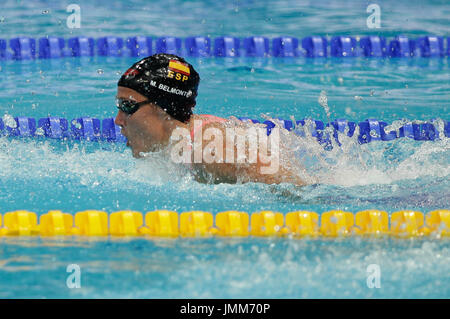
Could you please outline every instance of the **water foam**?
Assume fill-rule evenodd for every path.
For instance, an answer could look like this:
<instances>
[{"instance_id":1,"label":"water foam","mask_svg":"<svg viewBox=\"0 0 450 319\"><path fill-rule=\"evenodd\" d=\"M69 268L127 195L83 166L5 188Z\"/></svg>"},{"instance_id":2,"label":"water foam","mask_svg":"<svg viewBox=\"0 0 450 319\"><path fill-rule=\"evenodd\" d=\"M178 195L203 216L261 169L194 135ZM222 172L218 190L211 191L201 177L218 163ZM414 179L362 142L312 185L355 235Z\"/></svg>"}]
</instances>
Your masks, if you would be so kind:
<instances>
[{"instance_id":1,"label":"water foam","mask_svg":"<svg viewBox=\"0 0 450 319\"><path fill-rule=\"evenodd\" d=\"M47 140L39 141L28 139L11 139L3 137L0 141L0 178L9 180L18 179L36 180L58 176L64 179L75 181L84 186L95 187L102 183L113 185L121 184L125 189L127 184L135 184L160 185L170 180L174 181L180 178L180 174L171 174L176 168L165 160L161 154L147 154L145 160L137 160L132 157L130 150L118 145L69 142L62 142L63 144Z\"/></svg>"},{"instance_id":2,"label":"water foam","mask_svg":"<svg viewBox=\"0 0 450 319\"><path fill-rule=\"evenodd\" d=\"M283 130L280 121L267 117L281 129L281 142L287 155L285 157L292 159L291 165L295 165L306 170L308 174L316 178L320 184L324 184L344 186L352 186L378 184L390 184L400 181L413 180L424 177L444 178L450 175L450 139L445 137L441 140L431 141L417 141L407 138L401 138L390 141L377 141L365 144L359 144L358 139L359 132L357 127L353 136L349 137L344 133L338 133L339 145L333 137L333 129L329 127L319 132L325 135L329 134L332 146L332 150L325 150L324 146L319 144L316 138L312 136L312 120L306 120L305 125L294 128L291 132ZM299 173L303 172L299 168Z\"/></svg>"}]
</instances>

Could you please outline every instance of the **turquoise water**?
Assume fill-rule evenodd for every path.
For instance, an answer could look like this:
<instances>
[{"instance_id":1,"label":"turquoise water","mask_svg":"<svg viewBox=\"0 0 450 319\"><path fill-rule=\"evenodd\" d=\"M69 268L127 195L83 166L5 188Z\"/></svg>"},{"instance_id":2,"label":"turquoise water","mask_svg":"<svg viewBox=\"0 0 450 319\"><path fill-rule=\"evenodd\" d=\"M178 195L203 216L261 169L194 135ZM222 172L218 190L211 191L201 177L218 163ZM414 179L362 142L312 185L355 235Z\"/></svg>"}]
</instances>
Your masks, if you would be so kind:
<instances>
[{"instance_id":1,"label":"turquoise water","mask_svg":"<svg viewBox=\"0 0 450 319\"><path fill-rule=\"evenodd\" d=\"M357 238L341 240L243 239L176 240L126 239L95 240L84 238L0 238L0 298L87 297L171 298L176 297L308 298L369 297L449 298L449 241L435 238L423 240L362 240ZM182 211L197 209L215 213L230 209L251 212L268 209L285 213L296 210L312 210L321 213L330 209L353 211L373 208L384 209L390 213L402 209L414 209L424 212L439 208L449 208L450 188L450 139L431 142L419 142L407 139L360 145L353 139L344 140L341 148L325 152L313 139L299 140L287 136L288 141L307 147L312 156L305 163L308 172L319 179L319 184L301 188L290 185L237 184L206 185L195 182L187 171L169 164L156 153L143 160L134 160L125 145L102 143L84 143L0 137L0 213L21 209L33 211L40 215L51 209L59 209L73 214L86 209L113 211L128 209L144 212L159 209ZM394 122L403 119L413 120L450 119L450 81L448 59L296 59L189 59L202 77L196 112L228 116L316 118L325 121L341 118L357 121L373 118ZM110 35L129 36L138 34L187 36L197 34L212 36L227 34L241 37L254 34L272 37L282 35L301 37L313 34L333 35L340 34L364 35L375 33L365 26L367 1L351 1L344 5L331 1L297 2L236 1L224 3L192 1L188 2L172 1L167 5L134 1L113 5L105 1L80 1L83 28L71 32L65 25L65 5L55 5L45 1L29 2L6 1L0 20L1 37L59 35L67 38L73 35ZM0 62L0 116L64 117L69 119L86 115L102 118L115 116L114 98L118 77L135 59L95 58ZM446 22L450 9L446 2L398 1L394 3L379 2L382 12L382 28L376 33L387 36L404 34L414 37L427 34L449 35L449 26ZM81 265L81 289L68 289L66 267L72 263ZM377 263L381 269L381 289L368 289L366 267ZM329 113L317 102L322 91L327 97Z\"/></svg>"},{"instance_id":2,"label":"turquoise water","mask_svg":"<svg viewBox=\"0 0 450 319\"><path fill-rule=\"evenodd\" d=\"M154 36L165 36L170 35L184 37L195 35L221 36L226 35L238 36L263 35L270 37L285 35L301 37L314 34L321 35L354 35L373 34L396 35L400 33L408 35L422 35L433 34L448 36L448 18L450 11L450 6L447 0L409 0L392 1L384 0L374 2L368 1L307 0L303 1L285 0L278 1L260 0L234 0L228 1L200 0L185 1L175 0L153 0L150 4L142 0L115 1L97 0L61 1L57 3L49 0L26 1L22 0L5 0L2 4L0 24L3 34L11 35L27 35L37 37L48 35L68 36L73 35L84 35L91 36L108 35L127 36L139 34L146 34ZM67 14L66 9L71 2L80 5L82 17L80 29L67 29L66 24ZM366 23L367 18L366 7L372 3L379 4L381 11L381 29L368 29Z\"/></svg>"}]
</instances>

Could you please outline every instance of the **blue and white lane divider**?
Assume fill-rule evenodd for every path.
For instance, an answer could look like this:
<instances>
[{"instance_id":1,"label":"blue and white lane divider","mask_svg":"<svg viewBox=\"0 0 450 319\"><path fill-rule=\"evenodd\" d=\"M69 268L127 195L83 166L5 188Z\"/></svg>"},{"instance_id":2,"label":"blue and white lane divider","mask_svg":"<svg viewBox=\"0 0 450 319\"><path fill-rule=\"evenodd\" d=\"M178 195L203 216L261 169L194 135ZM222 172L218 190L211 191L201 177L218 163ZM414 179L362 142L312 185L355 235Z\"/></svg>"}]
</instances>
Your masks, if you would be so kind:
<instances>
[{"instance_id":1,"label":"blue and white lane divider","mask_svg":"<svg viewBox=\"0 0 450 319\"><path fill-rule=\"evenodd\" d=\"M330 138L330 134L340 146L339 134L346 134L351 138L358 131L358 143L363 144L375 141L388 141L403 137L407 137L419 141L432 141L450 137L450 121L415 122L406 122L396 130L387 132L385 130L387 123L376 119L368 119L358 123L342 119L337 119L330 123L309 119L295 121L282 119L277 119L282 127L300 136L305 136L307 132L317 139L319 143L327 149L332 149L332 144ZM88 117L82 117L71 120L57 117L47 117L36 120L30 117L6 117L5 121L0 118L0 136L25 137L76 140L119 142L126 142L126 138L120 133L120 127L115 124L113 118L100 119ZM261 121L240 116L240 121L249 121L266 125L268 136L276 125L272 120ZM443 130L438 128L443 124Z\"/></svg>"},{"instance_id":2,"label":"blue and white lane divider","mask_svg":"<svg viewBox=\"0 0 450 319\"><path fill-rule=\"evenodd\" d=\"M441 57L450 56L450 37L446 37L431 35L413 39L399 35L389 41L385 37L375 36L352 37L348 36L336 36L329 39L322 36L309 36L302 39L287 36L270 39L262 36L254 36L242 38L223 36L212 39L204 36L182 38L172 37L153 38L148 36L137 36L124 38L112 36L102 37L96 39L89 37L74 37L67 40L63 38L50 36L37 39L26 37L19 37L8 40L0 38L0 59L12 59L17 60L88 56L137 57L143 57L158 53L168 53L192 57L270 57L359 57Z\"/></svg>"}]
</instances>

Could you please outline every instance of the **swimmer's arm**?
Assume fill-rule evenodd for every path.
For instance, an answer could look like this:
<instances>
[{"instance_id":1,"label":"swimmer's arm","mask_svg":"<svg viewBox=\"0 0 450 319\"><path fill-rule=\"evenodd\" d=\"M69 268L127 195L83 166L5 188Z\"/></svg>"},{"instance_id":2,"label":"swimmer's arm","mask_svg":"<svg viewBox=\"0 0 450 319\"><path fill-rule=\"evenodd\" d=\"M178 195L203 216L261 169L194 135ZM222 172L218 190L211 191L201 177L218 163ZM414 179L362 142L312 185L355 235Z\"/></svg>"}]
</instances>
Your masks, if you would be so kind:
<instances>
[{"instance_id":1,"label":"swimmer's arm","mask_svg":"<svg viewBox=\"0 0 450 319\"><path fill-rule=\"evenodd\" d=\"M201 171L205 172L211 176L213 182L256 182L270 184L290 183L296 185L303 186L308 184L296 174L290 171L284 167L280 167L276 172L267 173L263 173L261 169L268 166L259 161L253 164L225 163L221 163L201 164Z\"/></svg>"},{"instance_id":2,"label":"swimmer's arm","mask_svg":"<svg viewBox=\"0 0 450 319\"><path fill-rule=\"evenodd\" d=\"M306 182L303 180L296 174L280 164L280 165L276 172L263 173L262 169L265 167L267 170L268 165L263 163L259 160L256 164L250 165L244 168L243 175L247 177L248 181L255 182L259 182L269 184L273 184L288 183L300 186L306 185Z\"/></svg>"},{"instance_id":3,"label":"swimmer's arm","mask_svg":"<svg viewBox=\"0 0 450 319\"><path fill-rule=\"evenodd\" d=\"M228 181L255 182L270 184L291 183L299 186L303 186L307 184L304 180L300 178L297 174L278 161L270 162L260 156L262 153L260 149L258 149L256 163L202 163L203 170L211 175L217 181L224 180ZM214 127L222 130L223 136L226 136L225 128L220 124L213 123L207 127ZM224 162L227 147L224 141L223 152L223 156ZM235 159L238 151L236 145L234 145L234 151ZM203 151L207 147L208 142L203 142ZM250 154L247 153L247 159Z\"/></svg>"}]
</instances>

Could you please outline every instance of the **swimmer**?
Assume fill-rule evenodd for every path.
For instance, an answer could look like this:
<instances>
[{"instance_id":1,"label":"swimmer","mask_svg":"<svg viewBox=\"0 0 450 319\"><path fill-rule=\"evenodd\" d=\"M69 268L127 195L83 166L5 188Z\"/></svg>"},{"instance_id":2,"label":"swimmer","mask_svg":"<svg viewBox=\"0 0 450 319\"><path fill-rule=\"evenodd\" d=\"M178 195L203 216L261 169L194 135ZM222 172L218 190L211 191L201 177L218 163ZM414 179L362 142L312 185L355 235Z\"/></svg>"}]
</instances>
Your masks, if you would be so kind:
<instances>
[{"instance_id":1,"label":"swimmer","mask_svg":"<svg viewBox=\"0 0 450 319\"><path fill-rule=\"evenodd\" d=\"M166 150L166 154L173 154L176 146L176 154L186 150L187 160L185 164L189 166L197 181L214 183L259 182L269 184L291 183L302 186L308 183L296 173L300 170L288 165L274 156L277 150L270 141L270 151L262 152L264 147L258 144L255 160L245 162L220 160L212 161L203 160L202 155L208 153L213 156L224 154L231 151L233 155L241 151L236 143L221 143L218 148L211 148L210 144L202 140L201 131L205 135L209 128L215 129L214 133L226 137L227 129L243 128L249 125L237 120L226 119L210 115L202 115L192 114L195 106L200 77L191 64L187 63L183 58L169 54L156 54L139 61L130 67L121 77L118 83L118 89L116 99L116 105L118 109L115 124L121 127L121 132L127 139L127 146L131 148L134 157L139 158L144 153ZM186 140L187 147L179 147L185 145L174 141L174 135L182 137L177 141ZM236 140L243 131L236 130ZM248 156L250 151L246 150L244 155ZM268 160L276 161L276 166ZM274 170L267 169L273 165ZM198 138L202 141L199 145ZM196 154L196 148L200 148ZM270 153L270 157L264 156Z\"/></svg>"}]
</instances>

